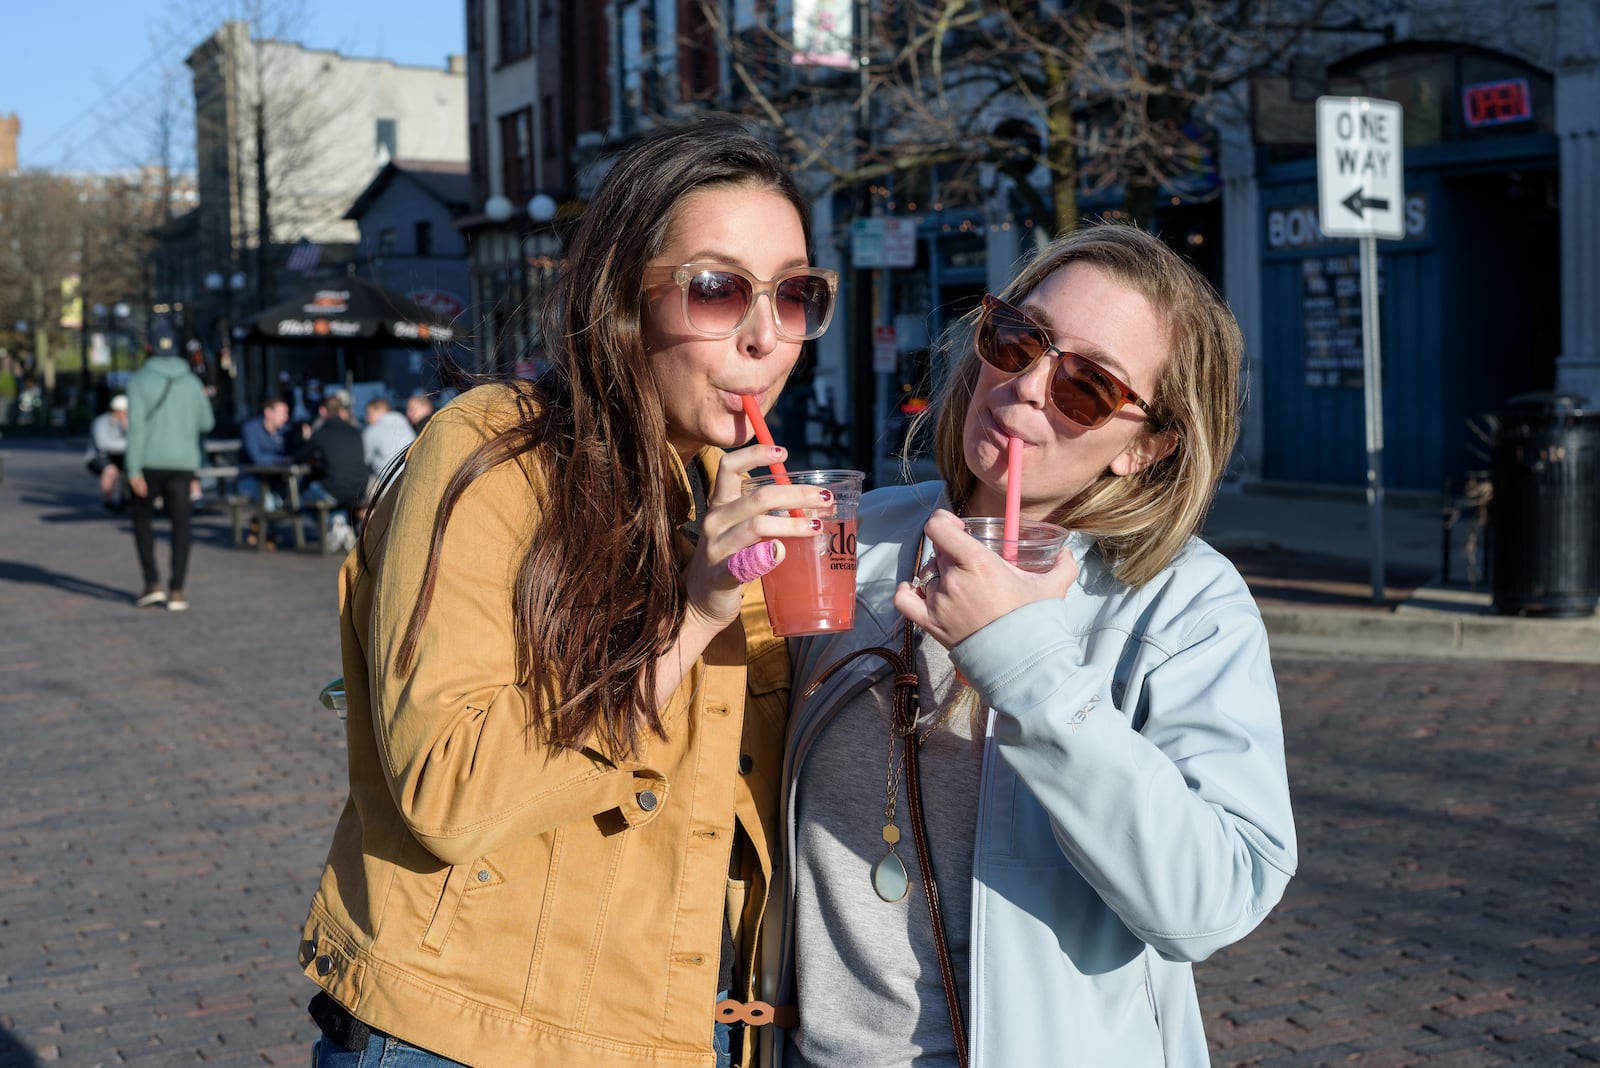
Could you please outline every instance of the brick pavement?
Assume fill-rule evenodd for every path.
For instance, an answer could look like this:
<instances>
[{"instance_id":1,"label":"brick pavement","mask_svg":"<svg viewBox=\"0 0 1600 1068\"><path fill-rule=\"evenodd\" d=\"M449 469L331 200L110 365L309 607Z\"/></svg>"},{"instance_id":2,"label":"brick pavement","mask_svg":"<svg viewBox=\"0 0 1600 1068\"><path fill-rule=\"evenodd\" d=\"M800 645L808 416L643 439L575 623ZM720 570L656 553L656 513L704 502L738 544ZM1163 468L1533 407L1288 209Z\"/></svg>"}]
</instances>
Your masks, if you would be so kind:
<instances>
[{"instance_id":1,"label":"brick pavement","mask_svg":"<svg viewBox=\"0 0 1600 1068\"><path fill-rule=\"evenodd\" d=\"M1282 904L1253 936L1198 968L1200 989L1217 1066L1358 1065L1380 1068L1529 1064L1551 1066L1600 1062L1600 773L1600 666L1501 662L1393 663L1345 660L1281 660L1278 666L1302 865Z\"/></svg>"},{"instance_id":2,"label":"brick pavement","mask_svg":"<svg viewBox=\"0 0 1600 1068\"><path fill-rule=\"evenodd\" d=\"M302 1008L311 990L293 965L297 932L343 792L343 741L336 721L313 704L317 688L338 672L333 559L229 550L222 518L202 518L186 615L129 608L140 581L126 521L101 515L76 451L7 444L5 483L0 484L0 937L0 1068L42 1065L304 1065L313 1030ZM1280 668L1303 865L1282 907L1247 941L1198 968L1217 1066L1582 1064L1600 1060L1600 843L1599 667L1580 665L1283 659Z\"/></svg>"}]
</instances>

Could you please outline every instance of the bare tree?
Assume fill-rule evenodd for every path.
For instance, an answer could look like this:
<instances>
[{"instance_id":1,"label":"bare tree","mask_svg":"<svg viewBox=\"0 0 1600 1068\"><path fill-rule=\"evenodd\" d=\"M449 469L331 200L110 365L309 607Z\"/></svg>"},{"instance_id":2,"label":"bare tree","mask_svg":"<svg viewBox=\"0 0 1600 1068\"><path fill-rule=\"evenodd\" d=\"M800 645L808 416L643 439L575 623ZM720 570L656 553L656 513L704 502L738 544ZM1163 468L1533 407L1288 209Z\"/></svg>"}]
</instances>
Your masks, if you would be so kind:
<instances>
[{"instance_id":1,"label":"bare tree","mask_svg":"<svg viewBox=\"0 0 1600 1068\"><path fill-rule=\"evenodd\" d=\"M326 152L327 136L347 106L349 89L336 87L331 65L294 42L304 21L302 0L182 0L195 24L222 27L189 61L194 70L197 160L202 200L227 205L226 220L212 220L204 237L206 255L219 265L242 266L244 257L253 254L259 301L269 301L275 269L273 246L330 225L371 176L353 172Z\"/></svg>"},{"instance_id":2,"label":"bare tree","mask_svg":"<svg viewBox=\"0 0 1600 1068\"><path fill-rule=\"evenodd\" d=\"M778 127L797 161L827 173L838 187L859 186L939 167L944 200L976 199L1000 175L1009 177L1032 217L1045 232L1066 232L1079 224L1078 194L1121 189L1126 212L1148 222L1158 189L1180 183L1208 151L1216 122L1251 76L1278 68L1331 0L898 0L856 6L869 14L853 45L857 60L854 71L796 69L774 59L796 53L795 42L766 29L730 26L725 0L698 0L728 62L736 105Z\"/></svg>"},{"instance_id":3,"label":"bare tree","mask_svg":"<svg viewBox=\"0 0 1600 1068\"><path fill-rule=\"evenodd\" d=\"M0 322L27 321L43 385L49 391L55 390L60 346L55 331L64 314L73 285L80 306L137 299L143 288L143 261L158 208L156 198L138 180L120 176L100 178L70 178L43 172L25 172L0 177L0 229L7 237L0 249Z\"/></svg>"},{"instance_id":4,"label":"bare tree","mask_svg":"<svg viewBox=\"0 0 1600 1068\"><path fill-rule=\"evenodd\" d=\"M0 247L0 304L6 322L28 322L39 373L46 389L54 389L56 372L52 334L63 313L63 282L77 271L81 212L72 182L47 173L26 171L0 177L0 231L7 235Z\"/></svg>"}]
</instances>

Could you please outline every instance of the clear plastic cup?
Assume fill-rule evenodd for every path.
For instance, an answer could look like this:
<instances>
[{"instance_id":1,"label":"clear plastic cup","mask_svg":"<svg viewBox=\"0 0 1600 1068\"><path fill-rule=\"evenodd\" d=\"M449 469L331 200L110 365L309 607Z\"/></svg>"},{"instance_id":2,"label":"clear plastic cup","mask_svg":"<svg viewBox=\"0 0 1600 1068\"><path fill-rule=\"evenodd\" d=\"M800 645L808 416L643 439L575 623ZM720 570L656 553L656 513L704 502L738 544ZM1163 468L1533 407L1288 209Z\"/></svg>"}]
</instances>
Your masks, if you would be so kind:
<instances>
[{"instance_id":1,"label":"clear plastic cup","mask_svg":"<svg viewBox=\"0 0 1600 1068\"><path fill-rule=\"evenodd\" d=\"M1047 572L1053 567L1067 541L1068 531L1059 525L1035 521L1019 521L1018 538L1010 541L1004 539L1004 517L966 517L963 521L967 533L995 552L1005 557L1022 570L1037 573ZM932 559L921 571L931 573Z\"/></svg>"},{"instance_id":2,"label":"clear plastic cup","mask_svg":"<svg viewBox=\"0 0 1600 1068\"><path fill-rule=\"evenodd\" d=\"M853 625L855 602L857 508L865 475L861 471L831 469L787 471L788 482L829 488L835 497L827 507L804 510L803 515L824 521L821 532L801 538L784 538L785 559L761 579L769 616L776 634L787 637L849 630ZM745 485L745 493L780 481L776 476L768 475L749 478Z\"/></svg>"}]
</instances>

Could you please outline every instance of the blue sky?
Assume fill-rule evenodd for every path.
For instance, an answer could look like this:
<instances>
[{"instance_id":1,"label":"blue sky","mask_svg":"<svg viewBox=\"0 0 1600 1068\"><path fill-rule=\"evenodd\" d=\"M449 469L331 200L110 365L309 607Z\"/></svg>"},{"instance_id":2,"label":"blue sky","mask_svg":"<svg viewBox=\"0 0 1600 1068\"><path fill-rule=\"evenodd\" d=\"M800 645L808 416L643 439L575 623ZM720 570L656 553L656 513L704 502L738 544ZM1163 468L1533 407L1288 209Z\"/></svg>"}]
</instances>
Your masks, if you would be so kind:
<instances>
[{"instance_id":1,"label":"blue sky","mask_svg":"<svg viewBox=\"0 0 1600 1068\"><path fill-rule=\"evenodd\" d=\"M164 94L178 95L189 127L181 162L191 166L192 119L187 116L192 93L184 58L232 11L253 7L267 11L262 24L277 31L268 34L353 56L388 58L400 63L443 68L448 54L464 52L464 2L447 0L205 0L0 0L0 19L6 27L4 56L0 60L0 115L15 113L23 120L18 152L22 167L70 171L117 170L157 160L154 130Z\"/></svg>"}]
</instances>

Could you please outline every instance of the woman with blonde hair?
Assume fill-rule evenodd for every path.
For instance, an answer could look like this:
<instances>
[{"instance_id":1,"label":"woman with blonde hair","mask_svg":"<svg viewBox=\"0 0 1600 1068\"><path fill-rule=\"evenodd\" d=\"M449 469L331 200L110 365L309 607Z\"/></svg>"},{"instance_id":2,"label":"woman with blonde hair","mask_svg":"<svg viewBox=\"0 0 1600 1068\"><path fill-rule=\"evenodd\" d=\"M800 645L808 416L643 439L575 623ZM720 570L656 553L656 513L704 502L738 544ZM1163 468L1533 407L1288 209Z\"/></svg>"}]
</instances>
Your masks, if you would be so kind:
<instances>
[{"instance_id":1,"label":"woman with blonde hair","mask_svg":"<svg viewBox=\"0 0 1600 1068\"><path fill-rule=\"evenodd\" d=\"M971 315L933 409L939 482L874 490L859 508L858 602L854 632L795 641L795 694L786 761L786 907L769 929L782 942L765 977L773 997L798 1000L799 1024L776 1046L786 1066L1204 1066L1209 1060L1190 965L1247 934L1279 899L1297 864L1278 703L1262 618L1236 569L1196 536L1237 434L1242 340L1231 313L1199 274L1155 237L1128 226L1093 225L1056 240ZM967 534L961 517L1003 516L1008 489L1018 493L1021 517L1067 528L1066 550L1041 574L1020 569Z\"/></svg>"}]
</instances>

